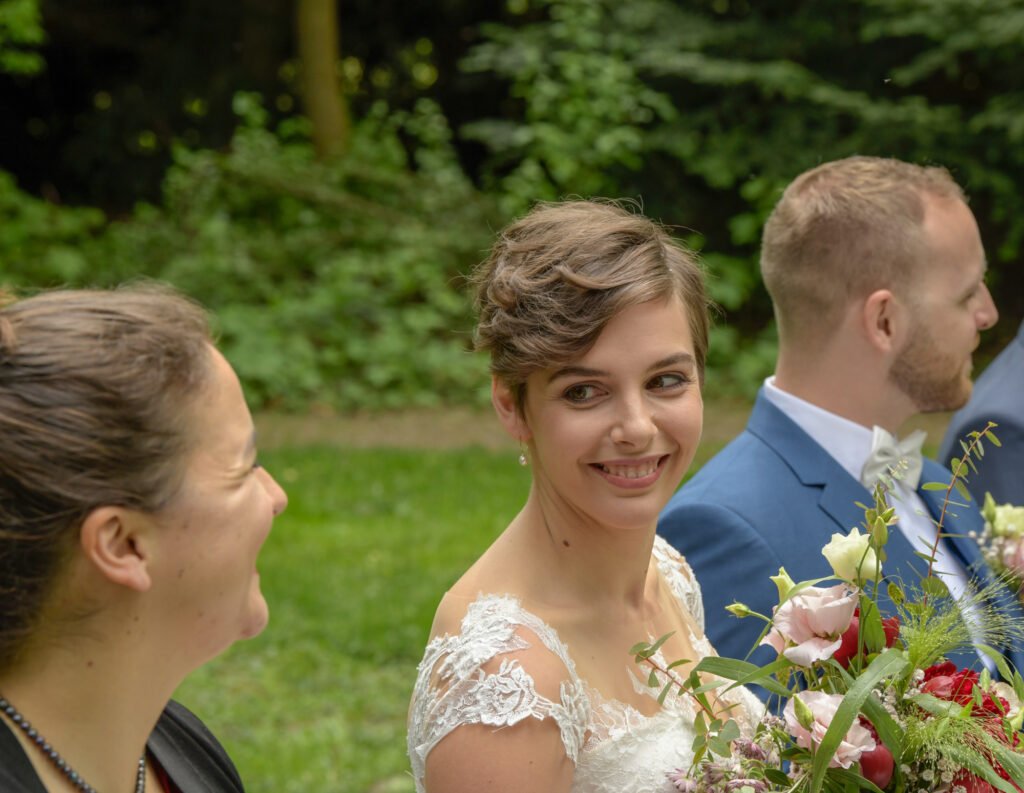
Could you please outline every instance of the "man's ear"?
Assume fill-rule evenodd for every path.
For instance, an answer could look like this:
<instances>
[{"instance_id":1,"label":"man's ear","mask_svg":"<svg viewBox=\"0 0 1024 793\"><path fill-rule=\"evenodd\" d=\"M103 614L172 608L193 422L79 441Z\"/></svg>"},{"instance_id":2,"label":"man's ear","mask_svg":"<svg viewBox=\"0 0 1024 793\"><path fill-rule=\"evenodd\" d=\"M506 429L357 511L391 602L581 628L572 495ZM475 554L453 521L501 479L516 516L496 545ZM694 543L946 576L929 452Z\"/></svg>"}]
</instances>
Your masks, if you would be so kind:
<instances>
[{"instance_id":1,"label":"man's ear","mask_svg":"<svg viewBox=\"0 0 1024 793\"><path fill-rule=\"evenodd\" d=\"M869 344L880 352L889 354L902 349L909 325L908 307L889 289L880 289L871 293L862 303L861 314L862 327Z\"/></svg>"},{"instance_id":2,"label":"man's ear","mask_svg":"<svg viewBox=\"0 0 1024 793\"><path fill-rule=\"evenodd\" d=\"M119 507L99 507L88 514L80 528L80 545L87 560L105 577L111 582L139 592L146 592L151 586L149 551L153 528L152 522L139 513Z\"/></svg>"},{"instance_id":3,"label":"man's ear","mask_svg":"<svg viewBox=\"0 0 1024 793\"><path fill-rule=\"evenodd\" d=\"M529 440L532 434L526 422L525 417L521 415L512 390L499 378L495 376L492 380L491 396L493 405L500 421L508 434L517 441L523 443Z\"/></svg>"}]
</instances>

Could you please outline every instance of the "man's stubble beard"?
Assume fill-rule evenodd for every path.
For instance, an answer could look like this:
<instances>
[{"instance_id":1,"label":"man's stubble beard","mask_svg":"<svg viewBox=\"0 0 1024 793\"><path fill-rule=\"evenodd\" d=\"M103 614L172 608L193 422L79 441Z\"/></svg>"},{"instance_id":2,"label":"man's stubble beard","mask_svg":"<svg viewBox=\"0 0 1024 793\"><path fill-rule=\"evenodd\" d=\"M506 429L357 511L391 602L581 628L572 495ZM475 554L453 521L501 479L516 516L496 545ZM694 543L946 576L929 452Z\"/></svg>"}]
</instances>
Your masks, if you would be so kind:
<instances>
[{"instance_id":1,"label":"man's stubble beard","mask_svg":"<svg viewBox=\"0 0 1024 793\"><path fill-rule=\"evenodd\" d=\"M964 372L966 362L957 360L930 342L929 334L917 327L910 335L910 340L899 354L889 373L889 380L912 401L919 413L928 413L957 410L965 404L970 396L973 386L968 373Z\"/></svg>"}]
</instances>

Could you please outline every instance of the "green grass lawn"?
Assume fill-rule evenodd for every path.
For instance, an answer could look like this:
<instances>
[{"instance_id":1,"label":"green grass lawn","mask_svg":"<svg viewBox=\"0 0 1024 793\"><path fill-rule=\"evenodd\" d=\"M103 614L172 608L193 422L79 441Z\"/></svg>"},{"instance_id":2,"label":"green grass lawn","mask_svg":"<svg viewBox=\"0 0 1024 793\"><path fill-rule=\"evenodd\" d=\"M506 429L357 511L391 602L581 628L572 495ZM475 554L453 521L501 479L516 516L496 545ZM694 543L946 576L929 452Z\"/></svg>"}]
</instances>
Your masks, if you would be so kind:
<instances>
[{"instance_id":1,"label":"green grass lawn","mask_svg":"<svg viewBox=\"0 0 1024 793\"><path fill-rule=\"evenodd\" d=\"M260 458L288 490L291 503L266 543L260 565L262 586L271 607L271 623L261 637L239 644L189 678L176 695L208 723L236 761L250 793L308 793L313 790L352 793L407 793L414 790L405 755L405 714L417 663L421 657L436 603L446 589L505 526L525 499L530 474L516 464L515 453L464 449L456 451L403 451L302 447L265 452Z\"/></svg>"}]
</instances>

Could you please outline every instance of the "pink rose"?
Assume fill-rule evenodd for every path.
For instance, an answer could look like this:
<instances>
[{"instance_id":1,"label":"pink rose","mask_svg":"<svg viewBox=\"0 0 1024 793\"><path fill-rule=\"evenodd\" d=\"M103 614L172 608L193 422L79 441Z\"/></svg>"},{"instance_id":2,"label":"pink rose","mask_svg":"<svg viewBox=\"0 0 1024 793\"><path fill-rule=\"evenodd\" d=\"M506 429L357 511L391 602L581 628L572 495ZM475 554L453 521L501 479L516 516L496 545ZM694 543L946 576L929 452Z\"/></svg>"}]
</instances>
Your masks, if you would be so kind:
<instances>
[{"instance_id":1,"label":"pink rose","mask_svg":"<svg viewBox=\"0 0 1024 793\"><path fill-rule=\"evenodd\" d=\"M797 718L793 698L788 701L783 713L787 729L794 737L798 745L809 750L821 742L842 701L842 696L813 691L805 691L797 694L811 712L813 721L809 729L801 726ZM862 755L875 749L876 743L869 730L855 720L839 745L830 762L830 767L848 768L860 759Z\"/></svg>"},{"instance_id":2,"label":"pink rose","mask_svg":"<svg viewBox=\"0 0 1024 793\"><path fill-rule=\"evenodd\" d=\"M1024 578L1024 538L1007 539L1003 547L1001 560L1004 565L1011 574L1018 578Z\"/></svg>"},{"instance_id":3,"label":"pink rose","mask_svg":"<svg viewBox=\"0 0 1024 793\"><path fill-rule=\"evenodd\" d=\"M806 667L817 661L829 658L840 647L842 635L850 625L857 605L856 594L842 584L828 588L807 587L775 609L772 627L761 643L769 645L795 664Z\"/></svg>"}]
</instances>

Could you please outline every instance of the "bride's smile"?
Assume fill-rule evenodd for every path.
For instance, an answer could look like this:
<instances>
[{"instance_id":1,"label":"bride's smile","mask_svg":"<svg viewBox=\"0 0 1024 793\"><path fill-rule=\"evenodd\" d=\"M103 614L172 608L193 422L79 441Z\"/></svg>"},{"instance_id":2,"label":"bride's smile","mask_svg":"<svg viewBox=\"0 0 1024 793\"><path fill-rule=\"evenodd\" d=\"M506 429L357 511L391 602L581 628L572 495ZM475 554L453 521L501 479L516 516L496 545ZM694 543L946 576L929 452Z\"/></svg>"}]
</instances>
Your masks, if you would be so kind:
<instances>
[{"instance_id":1,"label":"bride's smile","mask_svg":"<svg viewBox=\"0 0 1024 793\"><path fill-rule=\"evenodd\" d=\"M635 460L619 460L600 463L592 463L591 466L603 474L608 481L618 486L628 488L638 488L645 487L657 480L661 473L663 464L670 458L668 454L661 456L646 457Z\"/></svg>"}]
</instances>

